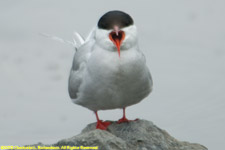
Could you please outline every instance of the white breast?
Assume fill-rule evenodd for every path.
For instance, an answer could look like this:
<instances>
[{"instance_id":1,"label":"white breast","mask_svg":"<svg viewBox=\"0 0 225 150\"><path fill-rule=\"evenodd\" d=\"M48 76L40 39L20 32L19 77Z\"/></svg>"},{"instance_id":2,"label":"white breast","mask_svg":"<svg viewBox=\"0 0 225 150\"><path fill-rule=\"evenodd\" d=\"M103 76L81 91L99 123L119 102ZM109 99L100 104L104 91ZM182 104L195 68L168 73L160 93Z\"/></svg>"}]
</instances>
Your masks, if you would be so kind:
<instances>
[{"instance_id":1,"label":"white breast","mask_svg":"<svg viewBox=\"0 0 225 150\"><path fill-rule=\"evenodd\" d=\"M83 106L95 111L98 110L122 108L139 102L151 92L152 88L152 80L149 71L146 66L144 57L142 53L136 47L132 49L122 51L119 58L117 51L107 51L95 45L94 49L86 65L83 75L83 79L79 89L78 97L73 101L76 103Z\"/></svg>"}]
</instances>

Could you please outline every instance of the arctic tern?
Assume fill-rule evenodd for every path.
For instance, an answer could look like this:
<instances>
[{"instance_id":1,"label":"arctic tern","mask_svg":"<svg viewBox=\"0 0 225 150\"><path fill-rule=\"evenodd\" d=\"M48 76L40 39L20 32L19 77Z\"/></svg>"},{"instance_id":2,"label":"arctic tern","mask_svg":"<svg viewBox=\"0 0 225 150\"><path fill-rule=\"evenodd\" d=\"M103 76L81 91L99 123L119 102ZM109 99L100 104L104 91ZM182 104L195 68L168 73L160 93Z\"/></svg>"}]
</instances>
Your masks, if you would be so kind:
<instances>
[{"instance_id":1,"label":"arctic tern","mask_svg":"<svg viewBox=\"0 0 225 150\"><path fill-rule=\"evenodd\" d=\"M97 119L97 123L96 128L99 129L106 130L110 123L111 122L105 122L100 120L97 113L98 110L118 109L123 109L123 117L117 123L129 122L125 115L125 108L131 105L133 105L139 102L149 95L152 90L153 81L148 68L146 65L146 61L145 57L139 48L138 43L137 29L131 16L124 12L120 11L109 11L102 16L99 20L96 26L85 40L76 32L75 47L76 49L69 78L69 94L73 102L94 111Z\"/></svg>"}]
</instances>

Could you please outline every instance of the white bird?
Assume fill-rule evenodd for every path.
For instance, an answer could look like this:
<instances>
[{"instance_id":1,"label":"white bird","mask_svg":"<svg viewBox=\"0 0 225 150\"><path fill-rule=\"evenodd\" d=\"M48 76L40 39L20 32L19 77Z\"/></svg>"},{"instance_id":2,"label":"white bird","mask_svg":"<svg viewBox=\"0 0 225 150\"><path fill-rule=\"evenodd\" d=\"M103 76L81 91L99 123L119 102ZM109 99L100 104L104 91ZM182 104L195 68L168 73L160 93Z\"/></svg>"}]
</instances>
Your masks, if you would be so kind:
<instances>
[{"instance_id":1,"label":"white bird","mask_svg":"<svg viewBox=\"0 0 225 150\"><path fill-rule=\"evenodd\" d=\"M118 108L123 109L123 116L117 123L128 122L128 120L125 115L125 109L126 107L137 103L144 99L152 90L153 82L149 70L146 65L146 61L145 57L139 48L138 43L137 30L130 15L121 11L109 11L100 18L96 27L90 33L86 40L85 40L77 33L75 42L77 43L75 55L73 61L69 79L69 94L73 102L89 109L95 112L97 120L96 128L106 130L110 122L104 122L99 119L97 112L99 110L116 109Z\"/></svg>"}]
</instances>

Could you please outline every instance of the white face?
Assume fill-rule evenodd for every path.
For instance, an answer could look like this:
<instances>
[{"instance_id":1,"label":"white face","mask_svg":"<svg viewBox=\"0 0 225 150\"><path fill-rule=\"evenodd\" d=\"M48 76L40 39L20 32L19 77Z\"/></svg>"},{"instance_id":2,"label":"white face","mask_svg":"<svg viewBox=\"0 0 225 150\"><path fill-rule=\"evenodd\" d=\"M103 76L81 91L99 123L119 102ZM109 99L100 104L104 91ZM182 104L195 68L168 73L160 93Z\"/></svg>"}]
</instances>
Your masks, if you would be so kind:
<instances>
[{"instance_id":1,"label":"white face","mask_svg":"<svg viewBox=\"0 0 225 150\"><path fill-rule=\"evenodd\" d=\"M98 29L97 27L95 34L96 44L97 44L101 47L106 50L113 51L117 51L117 48L114 43L110 40L109 36L110 34L113 30ZM120 49L121 51L126 50L128 50L133 47L137 45L137 30L135 25L131 25L131 26L119 29L125 33L125 37L121 44Z\"/></svg>"}]
</instances>

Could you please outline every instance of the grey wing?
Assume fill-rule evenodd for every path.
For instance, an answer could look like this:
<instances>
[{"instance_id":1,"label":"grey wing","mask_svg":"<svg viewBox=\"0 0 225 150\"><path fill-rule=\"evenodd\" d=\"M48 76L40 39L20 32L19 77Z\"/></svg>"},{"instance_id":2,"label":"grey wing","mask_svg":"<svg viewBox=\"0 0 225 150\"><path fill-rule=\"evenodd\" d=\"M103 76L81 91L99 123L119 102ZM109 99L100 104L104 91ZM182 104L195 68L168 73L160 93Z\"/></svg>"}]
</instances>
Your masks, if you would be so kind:
<instances>
[{"instance_id":1,"label":"grey wing","mask_svg":"<svg viewBox=\"0 0 225 150\"><path fill-rule=\"evenodd\" d=\"M153 87L153 82L151 74L148 68L148 75L149 79L150 91L152 91Z\"/></svg>"},{"instance_id":2,"label":"grey wing","mask_svg":"<svg viewBox=\"0 0 225 150\"><path fill-rule=\"evenodd\" d=\"M148 77L149 85L150 93L152 91L153 87L153 82L151 74L149 68L147 67L145 55L144 56L143 52L140 51L141 54L145 62L146 66L147 75Z\"/></svg>"},{"instance_id":3,"label":"grey wing","mask_svg":"<svg viewBox=\"0 0 225 150\"><path fill-rule=\"evenodd\" d=\"M68 86L69 94L71 99L76 99L77 97L78 91L82 81L82 78L79 76L81 76L81 72L80 74L78 69L77 71L72 69L71 70L69 78L69 88Z\"/></svg>"},{"instance_id":4,"label":"grey wing","mask_svg":"<svg viewBox=\"0 0 225 150\"><path fill-rule=\"evenodd\" d=\"M86 68L87 61L90 55L93 43L94 42L90 42L92 41L86 43L79 48L75 54L73 61L72 67L70 72L68 88L69 94L72 99L76 99L79 92L80 85L82 84L83 78L83 74Z\"/></svg>"}]
</instances>

